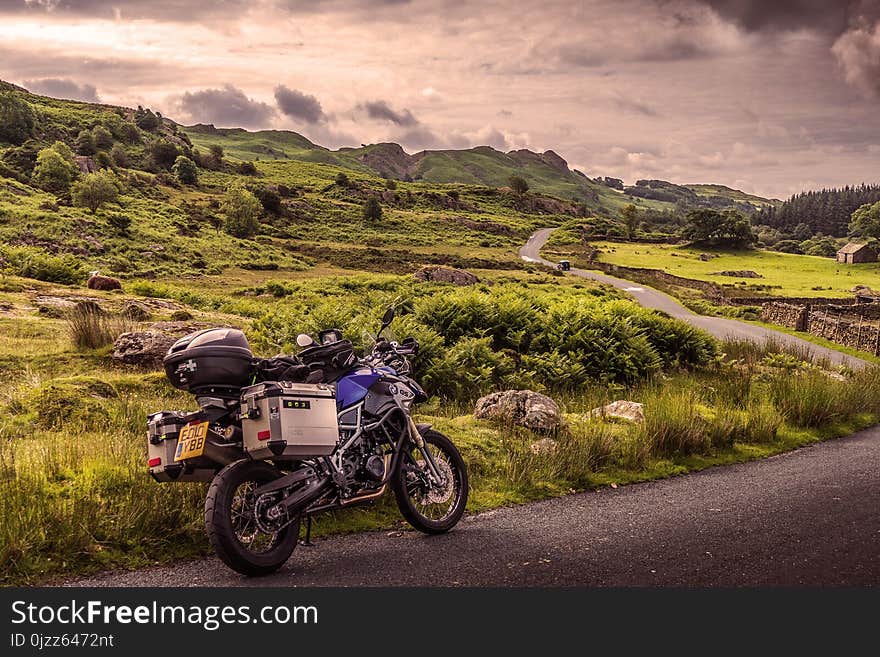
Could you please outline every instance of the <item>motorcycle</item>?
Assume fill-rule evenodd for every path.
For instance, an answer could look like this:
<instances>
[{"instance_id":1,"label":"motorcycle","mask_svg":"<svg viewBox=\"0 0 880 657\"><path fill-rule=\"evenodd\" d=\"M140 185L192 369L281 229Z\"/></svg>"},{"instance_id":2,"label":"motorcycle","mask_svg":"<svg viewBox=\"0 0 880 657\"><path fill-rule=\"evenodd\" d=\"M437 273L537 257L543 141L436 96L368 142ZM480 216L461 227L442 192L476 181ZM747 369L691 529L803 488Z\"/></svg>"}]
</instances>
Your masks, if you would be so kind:
<instances>
[{"instance_id":1,"label":"motorcycle","mask_svg":"<svg viewBox=\"0 0 880 657\"><path fill-rule=\"evenodd\" d=\"M252 577L274 572L289 559L298 542L302 519L308 522L305 543L309 543L312 516L324 511L343 509L379 499L390 487L402 516L416 529L429 535L450 531L463 516L468 496L468 478L465 464L453 441L427 424L416 424L411 409L429 397L412 377L410 358L418 353L419 345L413 337L397 342L381 337L394 319L394 308L388 308L371 351L360 359L338 329L323 330L316 340L304 333L296 339L302 350L293 358L255 359L242 332L232 329L209 329L185 337L173 344L164 360L166 373L172 384L195 395L200 409L196 412L162 411L148 417L149 470L157 481L210 481L205 506L206 535L219 558L235 571Z\"/></svg>"}]
</instances>

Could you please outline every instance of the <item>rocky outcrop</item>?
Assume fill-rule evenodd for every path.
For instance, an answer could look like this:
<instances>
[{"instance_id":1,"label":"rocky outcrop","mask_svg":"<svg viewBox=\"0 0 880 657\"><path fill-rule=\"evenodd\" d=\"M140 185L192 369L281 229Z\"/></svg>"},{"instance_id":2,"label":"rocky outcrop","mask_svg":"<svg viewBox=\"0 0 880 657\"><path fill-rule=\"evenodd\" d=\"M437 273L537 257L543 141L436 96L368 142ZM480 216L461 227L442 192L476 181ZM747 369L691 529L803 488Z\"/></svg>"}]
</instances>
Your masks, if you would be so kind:
<instances>
[{"instance_id":1,"label":"rocky outcrop","mask_svg":"<svg viewBox=\"0 0 880 657\"><path fill-rule=\"evenodd\" d=\"M123 333L118 337L114 344L112 355L113 360L128 365L133 365L148 368L157 368L162 366L162 361L171 345L178 339L170 334L152 330Z\"/></svg>"},{"instance_id":2,"label":"rocky outcrop","mask_svg":"<svg viewBox=\"0 0 880 657\"><path fill-rule=\"evenodd\" d=\"M643 404L625 400L617 400L607 405L592 410L589 414L590 417L611 418L617 418L639 423L644 422L645 418Z\"/></svg>"},{"instance_id":3,"label":"rocky outcrop","mask_svg":"<svg viewBox=\"0 0 880 657\"><path fill-rule=\"evenodd\" d=\"M451 283L458 286L467 286L479 283L479 278L475 275L465 270L447 267L437 266L423 267L413 274L417 280L428 282L426 281Z\"/></svg>"},{"instance_id":4,"label":"rocky outcrop","mask_svg":"<svg viewBox=\"0 0 880 657\"><path fill-rule=\"evenodd\" d=\"M751 278L749 279L763 278L763 276L756 272L751 270L723 270L725 271L713 272L712 275L716 275L740 278Z\"/></svg>"},{"instance_id":5,"label":"rocky outcrop","mask_svg":"<svg viewBox=\"0 0 880 657\"><path fill-rule=\"evenodd\" d=\"M554 431L562 426L563 422L562 416L559 408L553 400L545 395L529 390L510 390L498 392L482 397L477 401L474 412L475 418L507 422L541 433Z\"/></svg>"}]
</instances>

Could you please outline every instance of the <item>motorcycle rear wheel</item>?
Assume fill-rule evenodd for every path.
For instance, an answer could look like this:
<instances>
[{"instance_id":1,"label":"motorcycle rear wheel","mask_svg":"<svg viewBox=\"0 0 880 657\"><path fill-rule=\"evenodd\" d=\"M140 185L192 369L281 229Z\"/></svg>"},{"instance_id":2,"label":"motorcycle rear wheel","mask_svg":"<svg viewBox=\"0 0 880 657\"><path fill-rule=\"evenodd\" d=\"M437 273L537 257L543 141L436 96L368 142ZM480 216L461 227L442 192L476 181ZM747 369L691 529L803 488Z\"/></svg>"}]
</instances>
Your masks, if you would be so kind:
<instances>
[{"instance_id":1,"label":"motorcycle rear wheel","mask_svg":"<svg viewBox=\"0 0 880 657\"><path fill-rule=\"evenodd\" d=\"M299 533L299 518L286 527L272 534L264 532L256 525L254 489L279 477L281 473L270 464L262 461L240 460L227 466L216 475L209 488L205 504L205 523L209 540L217 555L227 566L246 576L266 575L276 571L288 560L296 545Z\"/></svg>"},{"instance_id":2,"label":"motorcycle rear wheel","mask_svg":"<svg viewBox=\"0 0 880 657\"><path fill-rule=\"evenodd\" d=\"M435 430L428 430L421 436L438 467L446 478L444 485L438 486L429 481L423 450L413 445L403 452L396 472L392 478L392 485L398 508L408 523L421 532L429 534L439 534L447 532L455 526L464 514L469 491L466 466L457 448L449 438Z\"/></svg>"}]
</instances>

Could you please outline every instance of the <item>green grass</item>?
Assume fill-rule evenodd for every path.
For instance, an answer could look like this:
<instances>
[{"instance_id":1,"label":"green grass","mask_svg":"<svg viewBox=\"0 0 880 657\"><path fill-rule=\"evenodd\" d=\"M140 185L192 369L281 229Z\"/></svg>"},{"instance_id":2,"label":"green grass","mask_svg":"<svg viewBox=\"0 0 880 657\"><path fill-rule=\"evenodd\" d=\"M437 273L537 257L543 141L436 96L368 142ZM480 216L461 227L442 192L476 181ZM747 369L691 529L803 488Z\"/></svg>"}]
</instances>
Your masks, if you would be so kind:
<instances>
[{"instance_id":1,"label":"green grass","mask_svg":"<svg viewBox=\"0 0 880 657\"><path fill-rule=\"evenodd\" d=\"M715 282L721 285L733 285L747 295L752 289L757 293L797 297L851 297L851 289L857 285L866 285L876 289L880 288L880 263L842 265L829 258L781 253L758 250L728 251L708 251L717 256L705 262L698 258L705 250L696 248L659 244L597 242L593 245L600 250L599 259L604 262L631 267L642 267L660 269L682 277ZM735 278L713 274L724 270L750 270L762 275L760 279Z\"/></svg>"}]
</instances>

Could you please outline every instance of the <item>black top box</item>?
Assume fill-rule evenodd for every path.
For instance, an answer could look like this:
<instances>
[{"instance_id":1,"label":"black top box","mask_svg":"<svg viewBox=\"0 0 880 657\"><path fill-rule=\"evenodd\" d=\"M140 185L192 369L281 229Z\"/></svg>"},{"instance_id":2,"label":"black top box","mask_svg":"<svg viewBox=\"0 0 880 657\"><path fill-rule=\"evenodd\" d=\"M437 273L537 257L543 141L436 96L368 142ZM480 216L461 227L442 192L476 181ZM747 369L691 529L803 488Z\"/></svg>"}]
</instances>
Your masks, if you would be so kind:
<instances>
[{"instance_id":1,"label":"black top box","mask_svg":"<svg viewBox=\"0 0 880 657\"><path fill-rule=\"evenodd\" d=\"M167 377L176 388L193 393L221 394L225 392L234 393L241 388L251 384L253 378L255 359L245 336L240 330L229 328L215 328L200 331L183 337L172 345L163 361Z\"/></svg>"}]
</instances>

